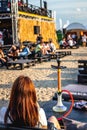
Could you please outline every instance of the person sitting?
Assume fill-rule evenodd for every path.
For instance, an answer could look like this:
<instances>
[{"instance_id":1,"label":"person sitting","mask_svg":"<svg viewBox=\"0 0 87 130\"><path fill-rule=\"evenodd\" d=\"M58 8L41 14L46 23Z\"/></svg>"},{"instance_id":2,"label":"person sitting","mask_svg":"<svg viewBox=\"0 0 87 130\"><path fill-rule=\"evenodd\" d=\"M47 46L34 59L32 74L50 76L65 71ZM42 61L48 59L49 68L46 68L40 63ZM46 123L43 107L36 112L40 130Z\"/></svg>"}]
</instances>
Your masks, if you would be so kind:
<instances>
[{"instance_id":1,"label":"person sitting","mask_svg":"<svg viewBox=\"0 0 87 130\"><path fill-rule=\"evenodd\" d=\"M36 39L36 43L39 44L43 38L41 34L39 34Z\"/></svg>"},{"instance_id":2,"label":"person sitting","mask_svg":"<svg viewBox=\"0 0 87 130\"><path fill-rule=\"evenodd\" d=\"M16 126L22 127L23 126L33 127L42 128L47 128L47 120L46 115L44 109L40 107L37 100L35 87L32 81L28 76L20 75L21 76L17 77L12 86L11 94L10 96L10 100L8 106L9 107L2 107L0 111L0 122L4 123L5 124L11 123L12 124ZM56 128L60 129L60 126L56 118L57 117L51 116L48 120L48 121L51 125L53 123Z\"/></svg>"},{"instance_id":3,"label":"person sitting","mask_svg":"<svg viewBox=\"0 0 87 130\"><path fill-rule=\"evenodd\" d=\"M72 48L77 45L76 41L73 40L73 39L69 39L71 40L68 40L69 47Z\"/></svg>"},{"instance_id":4,"label":"person sitting","mask_svg":"<svg viewBox=\"0 0 87 130\"><path fill-rule=\"evenodd\" d=\"M19 47L20 46L12 45L10 49L9 48L8 57L13 57L18 56L19 50L20 50Z\"/></svg>"},{"instance_id":5,"label":"person sitting","mask_svg":"<svg viewBox=\"0 0 87 130\"><path fill-rule=\"evenodd\" d=\"M2 49L2 47L0 47L0 58L1 66L3 66L5 65L6 67L7 63L6 65L7 61L7 56L6 58Z\"/></svg>"},{"instance_id":6,"label":"person sitting","mask_svg":"<svg viewBox=\"0 0 87 130\"><path fill-rule=\"evenodd\" d=\"M44 47L47 55L48 54L52 51L51 50L49 46L48 42L45 42Z\"/></svg>"},{"instance_id":7,"label":"person sitting","mask_svg":"<svg viewBox=\"0 0 87 130\"><path fill-rule=\"evenodd\" d=\"M31 54L31 50L30 52L28 45L25 45L22 51L18 53L18 56L22 57L23 56L27 56Z\"/></svg>"},{"instance_id":8,"label":"person sitting","mask_svg":"<svg viewBox=\"0 0 87 130\"><path fill-rule=\"evenodd\" d=\"M41 56L46 54L46 49L45 49L43 40L43 38L37 46L36 45L35 52L35 56L41 57Z\"/></svg>"},{"instance_id":9,"label":"person sitting","mask_svg":"<svg viewBox=\"0 0 87 130\"><path fill-rule=\"evenodd\" d=\"M55 52L56 50L55 44L52 42L52 39L49 39L49 45L51 52Z\"/></svg>"},{"instance_id":10,"label":"person sitting","mask_svg":"<svg viewBox=\"0 0 87 130\"><path fill-rule=\"evenodd\" d=\"M69 44L67 42L65 36L62 41L63 42L63 46L64 48L68 48L69 46Z\"/></svg>"}]
</instances>

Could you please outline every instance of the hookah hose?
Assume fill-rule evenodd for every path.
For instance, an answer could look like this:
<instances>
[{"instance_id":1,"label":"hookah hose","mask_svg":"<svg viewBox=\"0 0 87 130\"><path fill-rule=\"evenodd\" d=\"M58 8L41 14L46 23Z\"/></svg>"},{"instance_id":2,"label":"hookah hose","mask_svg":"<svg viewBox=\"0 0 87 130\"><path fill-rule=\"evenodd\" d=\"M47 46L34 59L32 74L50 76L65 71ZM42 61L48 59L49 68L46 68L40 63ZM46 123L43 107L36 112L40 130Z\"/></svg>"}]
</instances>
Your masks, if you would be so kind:
<instances>
[{"instance_id":1,"label":"hookah hose","mask_svg":"<svg viewBox=\"0 0 87 130\"><path fill-rule=\"evenodd\" d=\"M69 110L61 117L57 118L58 121L63 119L63 118L68 116L71 112L73 108L74 102L74 100L72 94L71 95L70 91L66 90L62 90L62 92L64 92L68 93L69 96L71 100L71 104Z\"/></svg>"}]
</instances>

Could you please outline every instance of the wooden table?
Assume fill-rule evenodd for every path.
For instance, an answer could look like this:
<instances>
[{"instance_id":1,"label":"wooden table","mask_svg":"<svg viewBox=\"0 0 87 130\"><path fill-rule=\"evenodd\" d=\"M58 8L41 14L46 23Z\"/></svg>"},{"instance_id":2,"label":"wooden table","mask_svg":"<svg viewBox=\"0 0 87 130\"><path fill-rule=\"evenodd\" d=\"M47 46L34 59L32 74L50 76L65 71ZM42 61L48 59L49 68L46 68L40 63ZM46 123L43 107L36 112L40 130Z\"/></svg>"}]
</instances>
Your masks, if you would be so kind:
<instances>
[{"instance_id":1,"label":"wooden table","mask_svg":"<svg viewBox=\"0 0 87 130\"><path fill-rule=\"evenodd\" d=\"M59 117L63 116L64 113L59 113L55 112L52 110L53 106L55 106L57 103L57 101L51 100L49 102L48 100L45 104L44 102L42 106L43 107L45 111L48 118L53 115L57 117L57 118L61 118ZM83 122L87 122L87 111L78 110L72 109L72 111L67 117L67 118L79 121ZM63 103L67 108L67 110L70 108L71 102L69 102L63 101Z\"/></svg>"}]
</instances>

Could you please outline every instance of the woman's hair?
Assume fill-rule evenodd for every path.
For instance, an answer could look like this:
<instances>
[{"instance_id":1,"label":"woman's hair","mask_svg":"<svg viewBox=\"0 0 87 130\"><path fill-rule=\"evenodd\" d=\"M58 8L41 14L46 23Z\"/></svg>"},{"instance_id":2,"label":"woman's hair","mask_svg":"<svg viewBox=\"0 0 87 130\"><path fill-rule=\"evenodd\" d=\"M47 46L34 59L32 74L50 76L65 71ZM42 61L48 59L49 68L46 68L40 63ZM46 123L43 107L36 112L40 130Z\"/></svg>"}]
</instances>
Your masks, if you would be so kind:
<instances>
[{"instance_id":1,"label":"woman's hair","mask_svg":"<svg viewBox=\"0 0 87 130\"><path fill-rule=\"evenodd\" d=\"M11 118L13 124L16 123L14 124L23 125L27 125L31 127L35 126L36 125L37 125L39 119L38 114L38 110L37 101L35 88L33 83L29 77L25 76L19 76L14 82L12 88L10 99L10 100L7 110L5 114L4 122L7 123L8 118L10 115L10 120Z\"/></svg>"}]
</instances>

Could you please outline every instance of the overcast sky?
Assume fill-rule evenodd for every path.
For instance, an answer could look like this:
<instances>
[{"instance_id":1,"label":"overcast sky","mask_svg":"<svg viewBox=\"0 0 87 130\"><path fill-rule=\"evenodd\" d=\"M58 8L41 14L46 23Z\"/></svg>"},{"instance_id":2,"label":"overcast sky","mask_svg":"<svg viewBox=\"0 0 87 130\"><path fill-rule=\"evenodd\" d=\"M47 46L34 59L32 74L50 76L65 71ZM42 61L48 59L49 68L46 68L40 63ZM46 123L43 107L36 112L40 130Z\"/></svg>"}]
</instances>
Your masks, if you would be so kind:
<instances>
[{"instance_id":1,"label":"overcast sky","mask_svg":"<svg viewBox=\"0 0 87 130\"><path fill-rule=\"evenodd\" d=\"M47 1L47 5L48 9L50 9L54 11L56 11L56 21L57 29L59 29L67 24L69 24L73 22L77 22L81 23L85 25L87 25L87 0L42 0L42 2L43 4L43 1ZM31 4L35 5L40 6L40 0L29 0L29 4Z\"/></svg>"}]
</instances>

